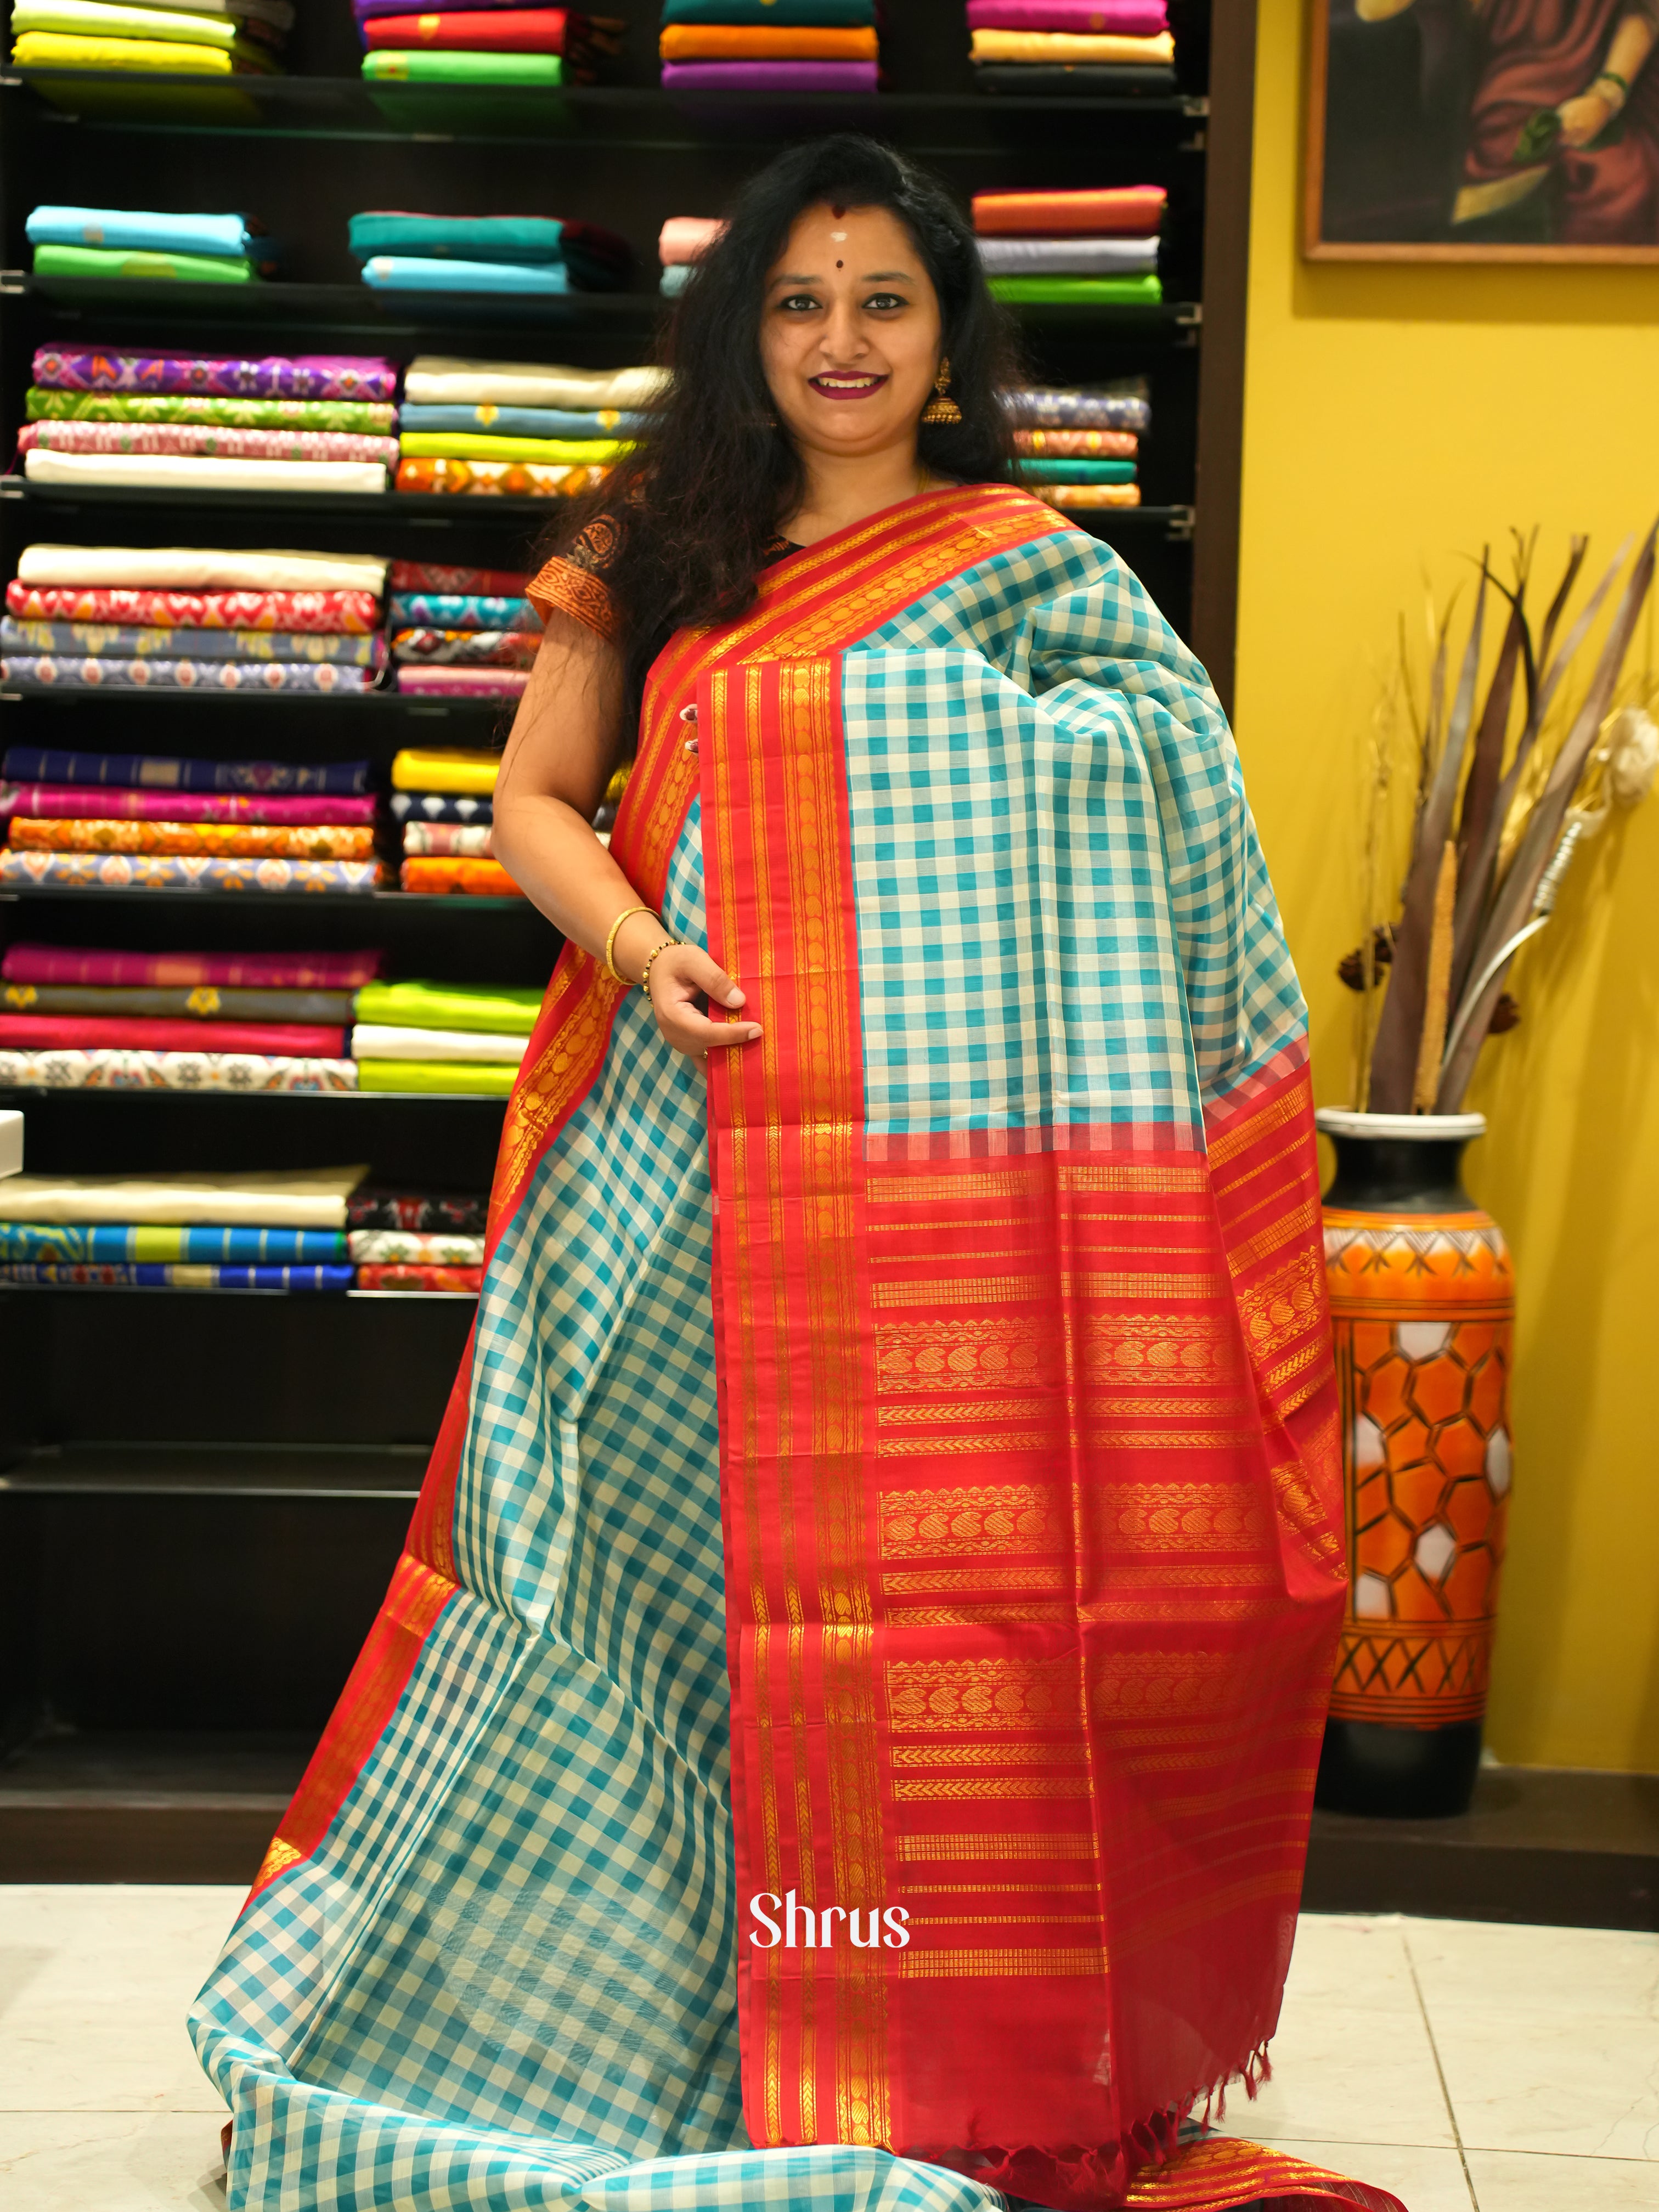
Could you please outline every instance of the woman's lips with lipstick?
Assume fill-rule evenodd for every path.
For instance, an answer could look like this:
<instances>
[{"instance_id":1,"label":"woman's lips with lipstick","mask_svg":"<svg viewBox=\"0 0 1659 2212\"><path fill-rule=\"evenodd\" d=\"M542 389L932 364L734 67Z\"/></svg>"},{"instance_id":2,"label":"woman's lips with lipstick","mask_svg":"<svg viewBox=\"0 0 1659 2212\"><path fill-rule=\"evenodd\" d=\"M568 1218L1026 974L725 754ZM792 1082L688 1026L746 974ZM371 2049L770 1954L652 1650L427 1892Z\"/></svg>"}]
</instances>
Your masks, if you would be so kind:
<instances>
[{"instance_id":1,"label":"woman's lips with lipstick","mask_svg":"<svg viewBox=\"0 0 1659 2212\"><path fill-rule=\"evenodd\" d=\"M812 388L822 396L833 400L854 400L870 396L881 388L890 380L888 375L866 373L825 373L808 380Z\"/></svg>"}]
</instances>

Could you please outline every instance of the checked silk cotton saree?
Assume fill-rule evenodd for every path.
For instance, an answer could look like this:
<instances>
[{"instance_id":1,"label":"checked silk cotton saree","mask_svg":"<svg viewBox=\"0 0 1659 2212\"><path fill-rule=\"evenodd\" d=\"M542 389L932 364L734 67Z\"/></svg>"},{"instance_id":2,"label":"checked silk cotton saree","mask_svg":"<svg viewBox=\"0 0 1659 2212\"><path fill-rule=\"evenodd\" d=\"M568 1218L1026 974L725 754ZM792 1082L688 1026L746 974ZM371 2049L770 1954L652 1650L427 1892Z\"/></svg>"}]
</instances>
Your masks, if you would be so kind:
<instances>
[{"instance_id":1,"label":"checked silk cotton saree","mask_svg":"<svg viewBox=\"0 0 1659 2212\"><path fill-rule=\"evenodd\" d=\"M923 495L775 564L750 613L721 630L678 633L655 664L612 848L640 894L742 979L763 1038L704 1070L669 1053L644 1002L574 947L561 957L506 1115L477 1328L385 1607L194 2017L198 2049L234 2109L233 2206L779 2208L993 2212L1008 2195L1062 2209L1352 2203L1391 2212L1382 2193L1180 2123L1231 2077L1259 2077L1289 1955L1342 1582L1333 1389L1300 1005L1221 716L1200 672L1111 554L1023 492L982 487Z\"/></svg>"}]
</instances>

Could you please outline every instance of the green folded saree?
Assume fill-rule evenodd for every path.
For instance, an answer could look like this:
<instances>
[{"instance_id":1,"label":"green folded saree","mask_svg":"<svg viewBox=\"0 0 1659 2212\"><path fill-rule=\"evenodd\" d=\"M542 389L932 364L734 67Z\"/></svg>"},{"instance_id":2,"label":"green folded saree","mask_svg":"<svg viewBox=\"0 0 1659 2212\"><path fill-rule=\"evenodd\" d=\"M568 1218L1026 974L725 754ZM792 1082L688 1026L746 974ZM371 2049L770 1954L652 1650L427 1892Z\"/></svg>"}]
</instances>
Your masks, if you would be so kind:
<instances>
[{"instance_id":1,"label":"green folded saree","mask_svg":"<svg viewBox=\"0 0 1659 2212\"><path fill-rule=\"evenodd\" d=\"M406 458L507 460L573 465L604 465L629 448L623 441L575 441L441 432L404 432L399 437L400 453Z\"/></svg>"},{"instance_id":2,"label":"green folded saree","mask_svg":"<svg viewBox=\"0 0 1659 2212\"><path fill-rule=\"evenodd\" d=\"M1006 303L1018 305L1158 305L1163 298L1161 283L1155 275L1128 276L993 276L988 281L993 295Z\"/></svg>"},{"instance_id":3,"label":"green folded saree","mask_svg":"<svg viewBox=\"0 0 1659 2212\"><path fill-rule=\"evenodd\" d=\"M362 59L362 76L368 81L555 87L563 82L563 64L561 57L536 53L387 50L368 52Z\"/></svg>"},{"instance_id":4,"label":"green folded saree","mask_svg":"<svg viewBox=\"0 0 1659 2212\"><path fill-rule=\"evenodd\" d=\"M185 282L242 284L258 281L258 272L249 258L131 249L43 244L33 248L33 270L36 274L72 277L118 278L131 280L167 279Z\"/></svg>"},{"instance_id":5,"label":"green folded saree","mask_svg":"<svg viewBox=\"0 0 1659 2212\"><path fill-rule=\"evenodd\" d=\"M1018 464L1018 479L1030 483L1116 483L1134 482L1137 471L1135 460L1092 458L1021 457Z\"/></svg>"},{"instance_id":6,"label":"green folded saree","mask_svg":"<svg viewBox=\"0 0 1659 2212\"><path fill-rule=\"evenodd\" d=\"M370 983L357 991L353 1018L359 1023L530 1036L544 995L540 990L499 986L447 985L422 980L393 983Z\"/></svg>"},{"instance_id":7,"label":"green folded saree","mask_svg":"<svg viewBox=\"0 0 1659 2212\"><path fill-rule=\"evenodd\" d=\"M26 419L198 423L222 428L306 429L383 434L395 429L398 410L393 403L212 398L194 394L88 392L30 386L26 396Z\"/></svg>"},{"instance_id":8,"label":"green folded saree","mask_svg":"<svg viewBox=\"0 0 1659 2212\"><path fill-rule=\"evenodd\" d=\"M386 1060L358 1062L358 1088L362 1091L447 1093L507 1097L520 1072L517 1064L411 1061Z\"/></svg>"}]
</instances>

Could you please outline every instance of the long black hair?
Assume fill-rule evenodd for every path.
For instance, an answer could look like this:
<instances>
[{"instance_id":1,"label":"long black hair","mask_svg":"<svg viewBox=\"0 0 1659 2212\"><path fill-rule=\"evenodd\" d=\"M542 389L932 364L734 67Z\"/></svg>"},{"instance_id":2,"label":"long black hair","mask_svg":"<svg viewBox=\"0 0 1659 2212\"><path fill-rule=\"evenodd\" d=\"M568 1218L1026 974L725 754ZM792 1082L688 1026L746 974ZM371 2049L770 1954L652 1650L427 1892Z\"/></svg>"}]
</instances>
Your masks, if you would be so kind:
<instances>
[{"instance_id":1,"label":"long black hair","mask_svg":"<svg viewBox=\"0 0 1659 2212\"><path fill-rule=\"evenodd\" d=\"M788 435L776 422L762 364L761 329L768 276L800 214L820 204L890 210L908 231L934 286L960 424L921 426L918 457L931 471L962 482L1008 482L1012 476L1012 435L1000 395L1017 369L1010 323L988 289L971 229L941 184L893 149L866 137L841 133L788 150L749 180L734 200L724 233L701 260L666 328L659 357L672 376L669 392L646 438L613 467L599 493L562 507L541 557L562 553L599 514L611 518L604 574L619 615L630 708L666 631L685 623L730 621L751 605L769 542L805 489L803 465Z\"/></svg>"}]
</instances>

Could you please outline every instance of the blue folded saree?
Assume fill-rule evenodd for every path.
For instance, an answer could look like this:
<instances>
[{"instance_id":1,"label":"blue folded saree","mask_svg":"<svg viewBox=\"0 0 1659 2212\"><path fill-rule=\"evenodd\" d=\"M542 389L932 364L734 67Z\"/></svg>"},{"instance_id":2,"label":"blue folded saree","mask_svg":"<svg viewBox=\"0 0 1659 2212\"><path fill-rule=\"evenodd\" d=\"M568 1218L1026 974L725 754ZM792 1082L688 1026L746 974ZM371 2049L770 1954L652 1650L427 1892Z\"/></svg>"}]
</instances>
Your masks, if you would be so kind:
<instances>
[{"instance_id":1,"label":"blue folded saree","mask_svg":"<svg viewBox=\"0 0 1659 2212\"><path fill-rule=\"evenodd\" d=\"M404 404L399 410L399 427L409 432L488 433L503 436L579 440L637 437L649 429L652 418L644 413L613 410L579 410L476 404Z\"/></svg>"},{"instance_id":2,"label":"blue folded saree","mask_svg":"<svg viewBox=\"0 0 1659 2212\"><path fill-rule=\"evenodd\" d=\"M363 264L362 280L373 288L392 290L563 295L571 289L568 273L562 265L527 266L494 262L382 254L371 257Z\"/></svg>"},{"instance_id":3,"label":"blue folded saree","mask_svg":"<svg viewBox=\"0 0 1659 2212\"><path fill-rule=\"evenodd\" d=\"M33 210L26 221L26 236L32 246L57 245L184 253L232 258L249 257L259 261L271 258L270 241L257 236L241 215L178 214L44 204Z\"/></svg>"}]
</instances>

